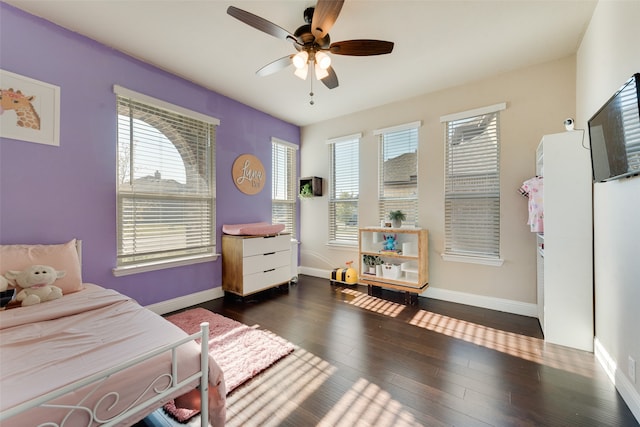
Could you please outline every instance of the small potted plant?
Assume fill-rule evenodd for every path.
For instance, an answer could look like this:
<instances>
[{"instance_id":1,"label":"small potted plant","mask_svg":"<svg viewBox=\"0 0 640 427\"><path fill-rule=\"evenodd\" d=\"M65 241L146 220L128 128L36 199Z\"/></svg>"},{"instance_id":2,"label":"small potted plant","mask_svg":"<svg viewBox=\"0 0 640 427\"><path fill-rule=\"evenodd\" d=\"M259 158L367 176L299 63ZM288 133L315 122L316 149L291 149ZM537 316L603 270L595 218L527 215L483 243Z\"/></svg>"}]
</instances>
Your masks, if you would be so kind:
<instances>
[{"instance_id":1,"label":"small potted plant","mask_svg":"<svg viewBox=\"0 0 640 427\"><path fill-rule=\"evenodd\" d=\"M300 187L299 197L302 199L307 198L311 198L313 197L312 186L310 182L307 182Z\"/></svg>"},{"instance_id":2,"label":"small potted plant","mask_svg":"<svg viewBox=\"0 0 640 427\"><path fill-rule=\"evenodd\" d=\"M389 219L391 219L393 228L400 228L402 224L402 220L403 222L406 218L406 216L401 210L397 210L395 211L391 211L389 214Z\"/></svg>"},{"instance_id":3,"label":"small potted plant","mask_svg":"<svg viewBox=\"0 0 640 427\"><path fill-rule=\"evenodd\" d=\"M377 265L381 265L383 263L382 259L378 256L370 255L365 255L367 254L363 255L363 263L367 266L369 275L370 274L376 274L376 267Z\"/></svg>"}]
</instances>

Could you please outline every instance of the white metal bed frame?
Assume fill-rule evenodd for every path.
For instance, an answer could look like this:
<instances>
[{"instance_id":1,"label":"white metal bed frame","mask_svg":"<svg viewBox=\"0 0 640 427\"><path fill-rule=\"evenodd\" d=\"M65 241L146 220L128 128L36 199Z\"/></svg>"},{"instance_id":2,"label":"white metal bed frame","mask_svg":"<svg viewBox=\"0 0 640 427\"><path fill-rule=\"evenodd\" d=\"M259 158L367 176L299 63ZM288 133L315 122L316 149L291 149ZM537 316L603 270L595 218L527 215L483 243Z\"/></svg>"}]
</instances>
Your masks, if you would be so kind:
<instances>
[{"instance_id":1,"label":"white metal bed frame","mask_svg":"<svg viewBox=\"0 0 640 427\"><path fill-rule=\"evenodd\" d=\"M136 413L140 414L151 406L155 409L157 403L186 385L200 378L201 414L201 427L208 427L209 358L208 349L209 324L205 322L200 324L200 331L173 343L163 346L127 361L56 390L7 410L0 412L0 422L7 419L37 407L62 408L69 410L59 423L53 421L42 423L37 427L64 427L67 420L74 411L83 411L89 415L90 419L87 425L113 426ZM111 407L119 402L119 394L115 392L107 392L94 404L93 408L85 406L84 402L89 396L104 392L99 390L103 383L113 375L119 372L137 365L148 359L166 352L171 352L171 372L162 374L152 380L136 400L118 414L108 419L100 419L97 414L99 408L107 401L112 401ZM180 381L178 379L178 369L177 348L196 339L201 339L200 371ZM74 405L60 405L48 403L53 400L86 386L92 386L91 391L84 396L81 401ZM156 394L150 398L141 402L141 398L151 390ZM163 379L168 380L168 384L159 388L154 384Z\"/></svg>"}]
</instances>

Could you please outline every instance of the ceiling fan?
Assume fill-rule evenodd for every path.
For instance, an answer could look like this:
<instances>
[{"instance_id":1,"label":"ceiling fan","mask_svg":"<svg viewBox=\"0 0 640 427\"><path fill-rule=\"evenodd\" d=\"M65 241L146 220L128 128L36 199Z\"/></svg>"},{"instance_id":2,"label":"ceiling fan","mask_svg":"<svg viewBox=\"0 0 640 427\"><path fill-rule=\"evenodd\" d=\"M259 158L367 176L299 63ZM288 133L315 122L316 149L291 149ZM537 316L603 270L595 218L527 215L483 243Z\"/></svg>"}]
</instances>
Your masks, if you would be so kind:
<instances>
[{"instance_id":1,"label":"ceiling fan","mask_svg":"<svg viewBox=\"0 0 640 427\"><path fill-rule=\"evenodd\" d=\"M293 64L296 68L295 75L305 80L310 68L318 80L322 81L327 88L332 89L338 87L338 78L331 64L331 58L327 53L352 56L366 56L392 53L394 42L365 39L348 40L331 43L329 33L340 13L344 0L337 1L331 0L318 0L316 6L307 8L303 13L306 24L299 27L293 34L277 25L263 18L230 5L227 10L228 14L244 23L279 39L291 42L298 52L278 59L259 69L256 74L260 76L270 75Z\"/></svg>"}]
</instances>

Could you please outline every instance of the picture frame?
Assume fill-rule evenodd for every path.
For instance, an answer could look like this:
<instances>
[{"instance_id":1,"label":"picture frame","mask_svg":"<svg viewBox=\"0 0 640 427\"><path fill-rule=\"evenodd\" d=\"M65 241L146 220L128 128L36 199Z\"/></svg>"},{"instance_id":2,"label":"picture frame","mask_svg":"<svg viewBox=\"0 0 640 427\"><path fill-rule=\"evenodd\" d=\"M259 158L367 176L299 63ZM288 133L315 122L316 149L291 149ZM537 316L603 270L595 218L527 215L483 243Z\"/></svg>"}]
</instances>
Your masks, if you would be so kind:
<instances>
[{"instance_id":1,"label":"picture frame","mask_svg":"<svg viewBox=\"0 0 640 427\"><path fill-rule=\"evenodd\" d=\"M55 146L59 146L60 122L60 87L0 69L0 88L1 92L0 117L0 137Z\"/></svg>"}]
</instances>

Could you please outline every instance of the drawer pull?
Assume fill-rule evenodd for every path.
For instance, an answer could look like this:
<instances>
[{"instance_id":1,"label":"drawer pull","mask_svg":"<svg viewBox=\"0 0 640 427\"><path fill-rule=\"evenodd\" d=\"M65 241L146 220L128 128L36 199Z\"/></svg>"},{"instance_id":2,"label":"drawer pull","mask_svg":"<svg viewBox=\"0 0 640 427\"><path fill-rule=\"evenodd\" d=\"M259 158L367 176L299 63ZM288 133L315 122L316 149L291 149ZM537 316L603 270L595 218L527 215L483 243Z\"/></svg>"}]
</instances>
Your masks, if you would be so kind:
<instances>
[{"instance_id":1,"label":"drawer pull","mask_svg":"<svg viewBox=\"0 0 640 427\"><path fill-rule=\"evenodd\" d=\"M272 272L270 271L274 271L277 269L273 268L268 270L263 271L263 273Z\"/></svg>"},{"instance_id":2,"label":"drawer pull","mask_svg":"<svg viewBox=\"0 0 640 427\"><path fill-rule=\"evenodd\" d=\"M272 255L274 255L276 253L275 250L274 252L270 252L262 254L265 256Z\"/></svg>"}]
</instances>

